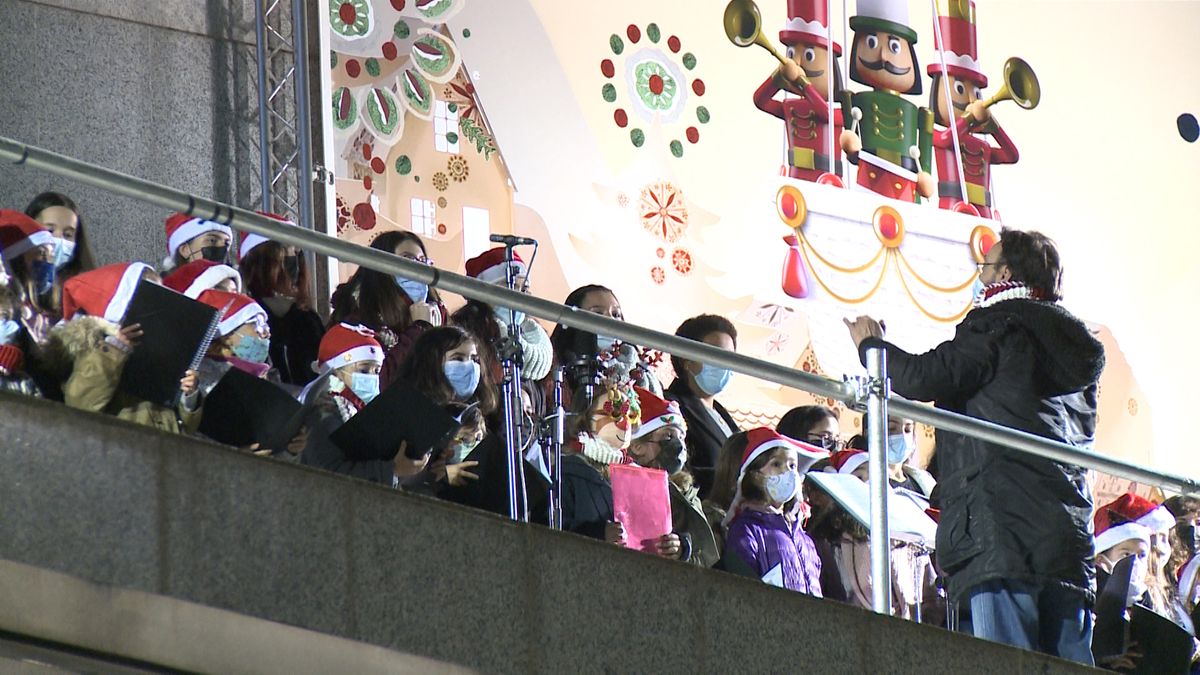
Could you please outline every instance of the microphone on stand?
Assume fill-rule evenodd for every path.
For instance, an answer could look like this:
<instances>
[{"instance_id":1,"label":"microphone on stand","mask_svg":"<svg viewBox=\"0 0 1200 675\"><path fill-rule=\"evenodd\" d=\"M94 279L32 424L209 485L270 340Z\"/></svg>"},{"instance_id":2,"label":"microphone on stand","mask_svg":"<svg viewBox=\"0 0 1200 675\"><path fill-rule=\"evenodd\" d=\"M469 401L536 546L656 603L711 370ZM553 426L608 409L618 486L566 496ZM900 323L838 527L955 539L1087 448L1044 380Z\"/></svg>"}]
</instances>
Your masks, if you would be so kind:
<instances>
[{"instance_id":1,"label":"microphone on stand","mask_svg":"<svg viewBox=\"0 0 1200 675\"><path fill-rule=\"evenodd\" d=\"M536 246L538 243L535 239L526 237L520 237L512 235L507 235L493 234L488 237L490 242L503 244L507 246L530 245Z\"/></svg>"}]
</instances>

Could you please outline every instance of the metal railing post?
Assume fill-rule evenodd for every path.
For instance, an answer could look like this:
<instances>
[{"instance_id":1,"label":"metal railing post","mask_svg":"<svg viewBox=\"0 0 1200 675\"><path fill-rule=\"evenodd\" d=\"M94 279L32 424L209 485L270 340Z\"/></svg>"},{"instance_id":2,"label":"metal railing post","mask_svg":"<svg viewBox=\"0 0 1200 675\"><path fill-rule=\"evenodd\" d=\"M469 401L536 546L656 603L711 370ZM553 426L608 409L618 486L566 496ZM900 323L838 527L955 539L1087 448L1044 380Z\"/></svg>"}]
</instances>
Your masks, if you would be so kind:
<instances>
[{"instance_id":1,"label":"metal railing post","mask_svg":"<svg viewBox=\"0 0 1200 675\"><path fill-rule=\"evenodd\" d=\"M868 440L869 462L871 579L872 585L872 608L876 613L891 615L890 539L888 521L888 508L889 484L887 454L888 399L890 393L887 379L886 350L879 348L871 348L866 351L868 376L867 393L868 426L863 430Z\"/></svg>"},{"instance_id":2,"label":"metal railing post","mask_svg":"<svg viewBox=\"0 0 1200 675\"><path fill-rule=\"evenodd\" d=\"M293 56L295 65L293 82L295 89L296 121L298 213L301 226L310 229L314 228L313 201L314 197L314 172L312 148L312 137L313 133L310 110L308 39L308 27L307 12L304 0L293 0L292 7L293 28L292 32Z\"/></svg>"}]
</instances>

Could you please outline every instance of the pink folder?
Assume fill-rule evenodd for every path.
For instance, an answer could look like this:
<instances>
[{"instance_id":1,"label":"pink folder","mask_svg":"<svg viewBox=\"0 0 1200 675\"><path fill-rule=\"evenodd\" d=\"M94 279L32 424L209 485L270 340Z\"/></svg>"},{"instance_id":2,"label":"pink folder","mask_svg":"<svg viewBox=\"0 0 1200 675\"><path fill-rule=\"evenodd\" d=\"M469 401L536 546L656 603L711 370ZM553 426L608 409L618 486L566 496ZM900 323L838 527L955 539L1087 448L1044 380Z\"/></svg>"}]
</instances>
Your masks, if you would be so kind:
<instances>
[{"instance_id":1,"label":"pink folder","mask_svg":"<svg viewBox=\"0 0 1200 675\"><path fill-rule=\"evenodd\" d=\"M655 553L656 540L672 531L672 523L666 471L632 465L610 465L610 478L612 487L614 516L616 521L621 523L626 531L626 547Z\"/></svg>"}]
</instances>

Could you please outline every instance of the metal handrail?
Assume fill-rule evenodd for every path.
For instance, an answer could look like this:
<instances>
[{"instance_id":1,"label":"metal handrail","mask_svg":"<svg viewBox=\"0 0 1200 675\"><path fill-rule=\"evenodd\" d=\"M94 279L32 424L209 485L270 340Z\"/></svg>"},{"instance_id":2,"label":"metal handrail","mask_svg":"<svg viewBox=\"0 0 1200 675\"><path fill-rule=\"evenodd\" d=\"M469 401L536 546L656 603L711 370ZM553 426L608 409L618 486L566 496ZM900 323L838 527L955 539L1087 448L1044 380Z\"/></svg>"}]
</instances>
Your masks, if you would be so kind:
<instances>
[{"instance_id":1,"label":"metal handrail","mask_svg":"<svg viewBox=\"0 0 1200 675\"><path fill-rule=\"evenodd\" d=\"M856 386L787 367L510 290L374 249L351 243L301 227L291 227L269 217L35 147L0 136L0 158L19 166L38 168L109 191L172 210L194 215L346 262L419 281L456 294L498 306L515 308L529 315L577 329L607 335L690 360L726 368L735 372L855 405L864 403ZM1068 463L1159 486L1174 492L1200 496L1200 481L1155 470L1070 445L889 395L888 404L893 413L939 428L1056 461Z\"/></svg>"}]
</instances>

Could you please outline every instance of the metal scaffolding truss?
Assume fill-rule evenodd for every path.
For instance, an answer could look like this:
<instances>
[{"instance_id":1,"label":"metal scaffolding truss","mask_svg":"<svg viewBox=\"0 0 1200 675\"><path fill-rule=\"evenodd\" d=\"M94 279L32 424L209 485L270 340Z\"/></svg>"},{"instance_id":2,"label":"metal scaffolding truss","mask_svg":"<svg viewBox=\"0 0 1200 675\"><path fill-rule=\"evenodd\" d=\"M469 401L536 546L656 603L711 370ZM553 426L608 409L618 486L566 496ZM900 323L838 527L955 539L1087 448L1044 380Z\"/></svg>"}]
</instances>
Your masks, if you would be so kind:
<instances>
[{"instance_id":1,"label":"metal scaffolding truss","mask_svg":"<svg viewBox=\"0 0 1200 675\"><path fill-rule=\"evenodd\" d=\"M261 208L308 227L313 227L311 128L309 122L306 27L304 4L302 0L255 0L255 22L258 93Z\"/></svg>"}]
</instances>

